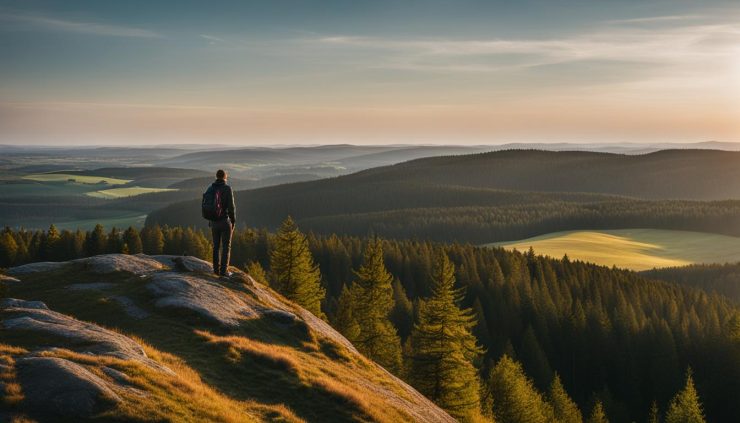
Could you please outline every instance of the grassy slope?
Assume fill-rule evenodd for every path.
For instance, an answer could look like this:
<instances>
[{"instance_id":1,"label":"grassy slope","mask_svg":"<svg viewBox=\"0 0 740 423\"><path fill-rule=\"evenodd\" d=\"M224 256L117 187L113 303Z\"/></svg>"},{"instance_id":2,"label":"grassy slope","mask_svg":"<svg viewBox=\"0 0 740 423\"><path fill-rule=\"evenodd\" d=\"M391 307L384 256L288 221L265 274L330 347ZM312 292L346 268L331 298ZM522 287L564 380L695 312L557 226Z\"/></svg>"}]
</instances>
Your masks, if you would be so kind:
<instances>
[{"instance_id":1,"label":"grassy slope","mask_svg":"<svg viewBox=\"0 0 740 423\"><path fill-rule=\"evenodd\" d=\"M654 268L680 266L696 263L720 263L740 261L740 238L706 233L649 229L626 229L622 230L572 231L553 233L518 241L489 244L523 251L533 247L536 253L560 258L565 254L572 258L604 265L621 267L636 270L645 270Z\"/></svg>"},{"instance_id":2,"label":"grassy slope","mask_svg":"<svg viewBox=\"0 0 740 423\"><path fill-rule=\"evenodd\" d=\"M384 391L394 392L398 397L410 401L407 391L399 387L399 382L373 363L303 325L295 325L277 331L274 323L251 319L232 331L213 325L194 314L157 309L152 304L140 278L123 274L104 276L89 274L79 269L25 276L22 284L12 284L6 296L44 301L51 309L133 336L148 344L148 354L168 364L177 362L178 372L186 375L187 379L198 386L195 393L170 392L161 386L176 382L150 380L144 374L143 389L157 383L156 396L147 404L132 409L120 408L111 415L117 418L144 420L148 407L156 408L156 402L161 401L165 410L182 402L197 400L197 407L208 408L208 401L215 401L216 411L230 415L241 409L270 421L288 421L303 419L310 421L412 421L401 404L388 398ZM130 319L110 297L125 294L151 315L143 320ZM116 283L116 288L104 291L67 289L68 284L101 281ZM206 410L175 410L166 419L178 421L192 421L182 416L205 416ZM226 286L237 296L253 295L239 283L226 282ZM40 341L34 338L31 342L21 340L10 344L30 349ZM200 391L208 394L204 399L195 398ZM243 419L225 419L218 417L218 421Z\"/></svg>"},{"instance_id":3,"label":"grassy slope","mask_svg":"<svg viewBox=\"0 0 740 423\"><path fill-rule=\"evenodd\" d=\"M107 199L113 199L136 196L137 195L161 192L166 192L177 191L177 189L157 188L135 186L130 187L120 188L114 188L85 193L88 196Z\"/></svg>"}]
</instances>

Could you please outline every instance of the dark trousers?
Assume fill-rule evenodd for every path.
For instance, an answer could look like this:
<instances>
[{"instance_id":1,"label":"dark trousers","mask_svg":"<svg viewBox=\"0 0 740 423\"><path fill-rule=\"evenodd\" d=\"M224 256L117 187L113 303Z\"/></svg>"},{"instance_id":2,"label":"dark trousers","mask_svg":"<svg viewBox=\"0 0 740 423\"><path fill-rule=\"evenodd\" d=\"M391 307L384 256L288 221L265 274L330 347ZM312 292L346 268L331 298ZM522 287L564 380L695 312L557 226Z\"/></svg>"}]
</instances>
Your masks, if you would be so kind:
<instances>
[{"instance_id":1,"label":"dark trousers","mask_svg":"<svg viewBox=\"0 0 740 423\"><path fill-rule=\"evenodd\" d=\"M233 226L228 219L211 222L212 235L213 239L213 271L222 275L226 274L229 264L232 233Z\"/></svg>"}]
</instances>

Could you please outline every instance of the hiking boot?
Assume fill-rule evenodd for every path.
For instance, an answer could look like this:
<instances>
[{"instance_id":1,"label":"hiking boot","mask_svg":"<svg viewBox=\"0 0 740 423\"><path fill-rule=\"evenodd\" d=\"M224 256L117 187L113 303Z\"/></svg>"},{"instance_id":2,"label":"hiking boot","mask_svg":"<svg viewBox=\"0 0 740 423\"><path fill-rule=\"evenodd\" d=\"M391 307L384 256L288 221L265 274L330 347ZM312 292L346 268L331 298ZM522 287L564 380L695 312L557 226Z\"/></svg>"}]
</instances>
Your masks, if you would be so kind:
<instances>
[{"instance_id":1,"label":"hiking boot","mask_svg":"<svg viewBox=\"0 0 740 423\"><path fill-rule=\"evenodd\" d=\"M220 279L224 280L228 280L233 274L233 272L228 271L220 275Z\"/></svg>"}]
</instances>

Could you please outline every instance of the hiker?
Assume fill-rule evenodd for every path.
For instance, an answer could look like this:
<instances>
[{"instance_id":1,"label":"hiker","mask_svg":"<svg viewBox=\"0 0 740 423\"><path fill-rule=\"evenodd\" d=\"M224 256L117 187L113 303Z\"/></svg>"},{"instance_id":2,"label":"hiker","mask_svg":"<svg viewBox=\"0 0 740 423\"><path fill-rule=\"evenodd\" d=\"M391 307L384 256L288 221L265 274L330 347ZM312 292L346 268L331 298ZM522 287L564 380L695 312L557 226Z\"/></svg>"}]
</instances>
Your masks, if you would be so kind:
<instances>
[{"instance_id":1,"label":"hiker","mask_svg":"<svg viewBox=\"0 0 740 423\"><path fill-rule=\"evenodd\" d=\"M235 207L233 191L227 183L227 173L223 170L219 169L216 173L216 181L212 183L203 195L202 208L203 217L207 219L212 230L213 244L213 268L214 274L224 277L228 277L232 274L228 271L230 256L231 241L235 223Z\"/></svg>"}]
</instances>

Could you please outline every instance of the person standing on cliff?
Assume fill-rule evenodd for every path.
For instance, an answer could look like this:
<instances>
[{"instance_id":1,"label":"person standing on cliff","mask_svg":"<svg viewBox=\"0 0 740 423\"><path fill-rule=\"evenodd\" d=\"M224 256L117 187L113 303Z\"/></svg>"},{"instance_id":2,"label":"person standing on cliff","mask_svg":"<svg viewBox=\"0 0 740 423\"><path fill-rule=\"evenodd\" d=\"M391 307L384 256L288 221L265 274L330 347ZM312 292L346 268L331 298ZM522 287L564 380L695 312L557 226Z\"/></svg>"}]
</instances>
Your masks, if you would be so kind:
<instances>
[{"instance_id":1,"label":"person standing on cliff","mask_svg":"<svg viewBox=\"0 0 740 423\"><path fill-rule=\"evenodd\" d=\"M228 176L224 170L219 169L216 173L216 179L209 187L203 195L202 208L203 217L207 219L212 230L213 244L213 273L222 277L230 277L228 270L230 258L231 241L235 223L235 202L232 188L227 183Z\"/></svg>"}]
</instances>

